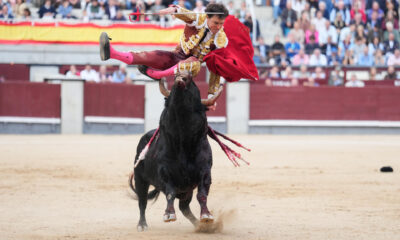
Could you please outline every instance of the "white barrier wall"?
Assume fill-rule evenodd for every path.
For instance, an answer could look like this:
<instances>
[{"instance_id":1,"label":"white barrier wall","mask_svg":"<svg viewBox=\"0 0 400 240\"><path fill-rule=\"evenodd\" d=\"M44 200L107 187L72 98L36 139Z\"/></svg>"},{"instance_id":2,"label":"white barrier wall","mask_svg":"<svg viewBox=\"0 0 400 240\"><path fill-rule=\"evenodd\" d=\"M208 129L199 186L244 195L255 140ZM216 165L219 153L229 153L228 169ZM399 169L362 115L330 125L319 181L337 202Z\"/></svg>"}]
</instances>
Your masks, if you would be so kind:
<instances>
[{"instance_id":1,"label":"white barrier wall","mask_svg":"<svg viewBox=\"0 0 400 240\"><path fill-rule=\"evenodd\" d=\"M80 79L63 79L61 83L61 134L83 134L83 118L84 84L84 80Z\"/></svg>"},{"instance_id":2,"label":"white barrier wall","mask_svg":"<svg viewBox=\"0 0 400 240\"><path fill-rule=\"evenodd\" d=\"M229 134L248 134L249 106L249 82L236 82L234 83L228 83L227 86L227 129Z\"/></svg>"},{"instance_id":3,"label":"white barrier wall","mask_svg":"<svg viewBox=\"0 0 400 240\"><path fill-rule=\"evenodd\" d=\"M160 116L164 108L164 106L165 102L164 97L160 92L159 87L159 83L157 82L148 82L145 86L145 132L149 131L158 127L159 126L159 122Z\"/></svg>"}]
</instances>

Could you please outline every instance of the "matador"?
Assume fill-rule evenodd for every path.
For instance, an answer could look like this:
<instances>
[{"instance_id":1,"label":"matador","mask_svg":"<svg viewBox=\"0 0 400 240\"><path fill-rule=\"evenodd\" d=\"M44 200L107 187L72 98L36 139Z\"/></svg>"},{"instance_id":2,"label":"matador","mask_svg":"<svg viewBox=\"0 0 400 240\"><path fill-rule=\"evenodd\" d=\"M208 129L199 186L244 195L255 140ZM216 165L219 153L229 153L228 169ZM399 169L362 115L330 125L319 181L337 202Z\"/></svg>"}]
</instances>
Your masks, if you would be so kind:
<instances>
[{"instance_id":1,"label":"matador","mask_svg":"<svg viewBox=\"0 0 400 240\"><path fill-rule=\"evenodd\" d=\"M228 44L228 39L224 31L224 22L229 13L225 6L221 4L208 4L205 10L207 12L203 14L194 14L190 11L177 5L173 5L160 11L159 14L164 15L174 13L176 17L186 22L183 34L180 38L180 42L173 51L164 51L160 50L137 52L121 52L114 49L111 45L107 33L103 32L100 37L100 52L101 60L105 61L110 58L119 60L127 64L134 65L139 65L139 71L153 79L158 80L163 77L170 76L180 73L191 73L192 76L196 76L200 72L200 67L204 57L209 53L214 50L225 48ZM210 98L217 90L220 84L220 76L214 72L210 72L209 85L208 93Z\"/></svg>"}]
</instances>

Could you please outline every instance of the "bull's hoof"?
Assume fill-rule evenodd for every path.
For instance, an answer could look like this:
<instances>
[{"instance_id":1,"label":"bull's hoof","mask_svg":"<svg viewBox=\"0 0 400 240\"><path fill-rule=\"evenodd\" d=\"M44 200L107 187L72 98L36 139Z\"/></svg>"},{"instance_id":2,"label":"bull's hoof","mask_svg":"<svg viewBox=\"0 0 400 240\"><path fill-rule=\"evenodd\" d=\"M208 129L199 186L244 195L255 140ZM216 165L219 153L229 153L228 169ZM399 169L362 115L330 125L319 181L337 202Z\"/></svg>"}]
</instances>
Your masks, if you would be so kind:
<instances>
[{"instance_id":1,"label":"bull's hoof","mask_svg":"<svg viewBox=\"0 0 400 240\"><path fill-rule=\"evenodd\" d=\"M142 232L147 231L148 227L146 224L141 225L139 224L138 223L137 230L138 232Z\"/></svg>"},{"instance_id":2,"label":"bull's hoof","mask_svg":"<svg viewBox=\"0 0 400 240\"><path fill-rule=\"evenodd\" d=\"M176 214L174 213L168 213L164 214L163 218L164 222L171 222L176 221Z\"/></svg>"},{"instance_id":3,"label":"bull's hoof","mask_svg":"<svg viewBox=\"0 0 400 240\"><path fill-rule=\"evenodd\" d=\"M202 223L213 223L214 221L214 217L210 214L203 214L202 216L201 214L200 221Z\"/></svg>"}]
</instances>

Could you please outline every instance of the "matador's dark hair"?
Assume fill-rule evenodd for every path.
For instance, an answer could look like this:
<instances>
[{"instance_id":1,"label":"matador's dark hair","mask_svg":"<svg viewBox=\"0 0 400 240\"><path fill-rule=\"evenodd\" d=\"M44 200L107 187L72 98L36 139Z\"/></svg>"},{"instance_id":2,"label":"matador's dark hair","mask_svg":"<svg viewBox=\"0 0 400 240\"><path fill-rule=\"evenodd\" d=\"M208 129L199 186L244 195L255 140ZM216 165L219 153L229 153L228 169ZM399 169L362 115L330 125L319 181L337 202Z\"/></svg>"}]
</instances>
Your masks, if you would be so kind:
<instances>
[{"instance_id":1,"label":"matador's dark hair","mask_svg":"<svg viewBox=\"0 0 400 240\"><path fill-rule=\"evenodd\" d=\"M222 4L212 3L213 4L208 4L205 10L205 12L210 12L210 14L207 14L208 18L210 18L214 16L218 16L218 18L223 19L225 19L229 14L229 12L226 7ZM212 12L221 12L224 14L212 14Z\"/></svg>"}]
</instances>

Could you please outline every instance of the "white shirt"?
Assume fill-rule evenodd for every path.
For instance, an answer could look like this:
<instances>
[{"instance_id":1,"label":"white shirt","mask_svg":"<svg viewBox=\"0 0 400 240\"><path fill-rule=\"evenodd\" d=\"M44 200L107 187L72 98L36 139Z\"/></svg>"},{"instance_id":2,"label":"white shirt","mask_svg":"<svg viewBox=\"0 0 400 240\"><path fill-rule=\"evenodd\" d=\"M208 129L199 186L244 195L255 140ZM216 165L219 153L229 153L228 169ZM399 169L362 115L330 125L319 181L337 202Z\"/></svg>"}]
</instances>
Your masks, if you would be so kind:
<instances>
[{"instance_id":1,"label":"white shirt","mask_svg":"<svg viewBox=\"0 0 400 240\"><path fill-rule=\"evenodd\" d=\"M362 81L358 80L354 81L350 81L346 82L345 87L364 87L365 85L366 84Z\"/></svg>"},{"instance_id":2,"label":"white shirt","mask_svg":"<svg viewBox=\"0 0 400 240\"><path fill-rule=\"evenodd\" d=\"M84 70L82 70L80 74L81 78L86 79L84 80L89 81L100 82L99 76L97 72L93 69L92 69L89 71L88 72L85 68Z\"/></svg>"},{"instance_id":3,"label":"white shirt","mask_svg":"<svg viewBox=\"0 0 400 240\"><path fill-rule=\"evenodd\" d=\"M309 65L314 66L326 66L327 64L327 58L324 56L326 55L320 54L318 58L317 56L313 54L310 58Z\"/></svg>"}]
</instances>

